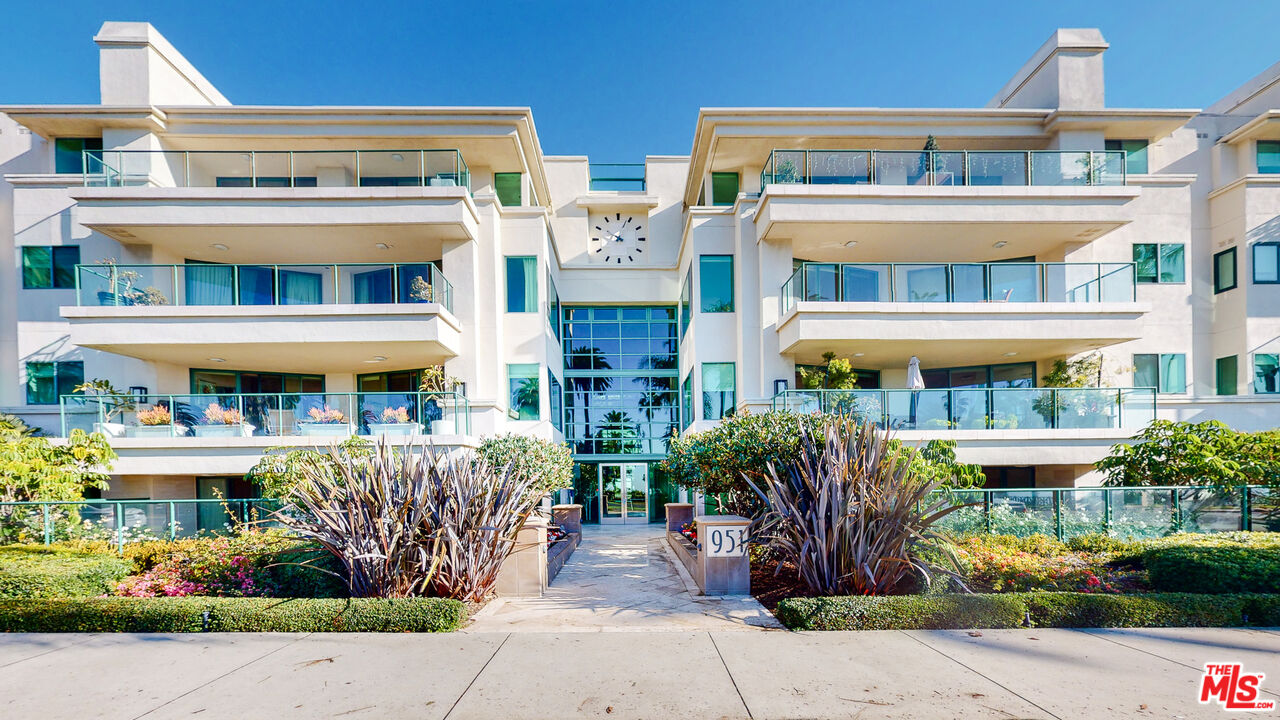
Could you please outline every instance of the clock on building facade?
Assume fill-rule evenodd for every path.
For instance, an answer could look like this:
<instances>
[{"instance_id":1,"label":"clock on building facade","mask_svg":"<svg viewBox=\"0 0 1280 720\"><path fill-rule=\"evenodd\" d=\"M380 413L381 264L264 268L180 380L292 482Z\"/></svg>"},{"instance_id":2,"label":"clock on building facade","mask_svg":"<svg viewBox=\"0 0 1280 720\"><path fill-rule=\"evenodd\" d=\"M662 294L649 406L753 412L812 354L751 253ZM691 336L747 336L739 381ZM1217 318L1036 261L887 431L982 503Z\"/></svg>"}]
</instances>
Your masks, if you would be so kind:
<instances>
[{"instance_id":1,"label":"clock on building facade","mask_svg":"<svg viewBox=\"0 0 1280 720\"><path fill-rule=\"evenodd\" d=\"M644 227L646 216L617 212L612 213L592 214L589 219L591 241L590 246L590 257L593 262L621 265L644 262L647 254L647 239Z\"/></svg>"}]
</instances>

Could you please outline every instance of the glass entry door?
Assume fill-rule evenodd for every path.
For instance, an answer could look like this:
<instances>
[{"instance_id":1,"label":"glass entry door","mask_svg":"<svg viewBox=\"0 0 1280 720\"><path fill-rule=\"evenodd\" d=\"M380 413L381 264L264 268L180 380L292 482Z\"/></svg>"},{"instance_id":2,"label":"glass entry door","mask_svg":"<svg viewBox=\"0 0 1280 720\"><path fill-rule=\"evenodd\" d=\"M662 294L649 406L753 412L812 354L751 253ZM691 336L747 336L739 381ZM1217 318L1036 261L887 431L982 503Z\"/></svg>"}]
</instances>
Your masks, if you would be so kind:
<instances>
[{"instance_id":1,"label":"glass entry door","mask_svg":"<svg viewBox=\"0 0 1280 720\"><path fill-rule=\"evenodd\" d=\"M600 464L599 469L599 487L600 517L602 523L648 523L649 476L647 464Z\"/></svg>"}]
</instances>

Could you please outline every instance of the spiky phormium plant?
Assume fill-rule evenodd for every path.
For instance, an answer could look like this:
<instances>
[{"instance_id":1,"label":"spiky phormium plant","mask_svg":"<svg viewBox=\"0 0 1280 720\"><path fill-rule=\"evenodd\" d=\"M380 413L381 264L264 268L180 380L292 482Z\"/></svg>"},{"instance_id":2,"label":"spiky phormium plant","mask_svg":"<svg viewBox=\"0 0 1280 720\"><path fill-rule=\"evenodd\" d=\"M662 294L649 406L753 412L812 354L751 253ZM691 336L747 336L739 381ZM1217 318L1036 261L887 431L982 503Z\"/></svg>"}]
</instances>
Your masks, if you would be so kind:
<instances>
[{"instance_id":1,"label":"spiky phormium plant","mask_svg":"<svg viewBox=\"0 0 1280 720\"><path fill-rule=\"evenodd\" d=\"M382 440L368 455L344 453L333 447L324 462L303 463L299 468L302 481L295 483L276 519L301 537L315 541L338 560L352 597L400 597L429 595L477 602L492 590L502 563L514 547L515 537L539 500L527 491L532 479L516 477L505 468L495 469L465 457L439 454L429 445L395 447Z\"/></svg>"},{"instance_id":2,"label":"spiky phormium plant","mask_svg":"<svg viewBox=\"0 0 1280 720\"><path fill-rule=\"evenodd\" d=\"M817 429L801 424L801 450L798 459L779 468L771 465L762 485L751 484L769 507L765 515L758 521L753 534L798 568L799 576L812 592L825 595L888 594L909 590L920 577L927 583L935 573L953 575L947 567L925 561L917 552L917 543L945 540L932 526L941 518L957 508L938 495L930 496L939 484L915 473L912 468L913 450L891 442L889 436L870 425L858 425L853 419L843 416Z\"/></svg>"}]
</instances>

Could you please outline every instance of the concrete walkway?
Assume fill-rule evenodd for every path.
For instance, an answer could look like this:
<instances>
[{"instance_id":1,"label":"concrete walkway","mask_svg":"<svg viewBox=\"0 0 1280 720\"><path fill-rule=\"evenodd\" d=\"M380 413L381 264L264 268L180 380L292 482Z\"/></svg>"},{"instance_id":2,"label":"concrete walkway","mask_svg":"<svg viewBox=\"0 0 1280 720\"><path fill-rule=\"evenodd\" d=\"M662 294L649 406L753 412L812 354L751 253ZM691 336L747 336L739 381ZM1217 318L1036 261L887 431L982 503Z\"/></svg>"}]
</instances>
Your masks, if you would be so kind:
<instances>
[{"instance_id":1,"label":"concrete walkway","mask_svg":"<svg viewBox=\"0 0 1280 720\"><path fill-rule=\"evenodd\" d=\"M397 634L0 635L0 718L216 719L369 718L462 719L586 718L1222 718L1226 712L1195 702L1204 662L1243 662L1246 671L1266 673L1263 698L1280 698L1280 631L1191 629L1157 630L1019 630L834 633L745 632Z\"/></svg>"},{"instance_id":2,"label":"concrete walkway","mask_svg":"<svg viewBox=\"0 0 1280 720\"><path fill-rule=\"evenodd\" d=\"M753 597L711 597L699 595L696 585L665 544L663 526L658 524L585 526L582 542L541 599L496 599L479 612L466 632L510 632L687 631L695 630L718 631L756 630L782 627Z\"/></svg>"}]
</instances>

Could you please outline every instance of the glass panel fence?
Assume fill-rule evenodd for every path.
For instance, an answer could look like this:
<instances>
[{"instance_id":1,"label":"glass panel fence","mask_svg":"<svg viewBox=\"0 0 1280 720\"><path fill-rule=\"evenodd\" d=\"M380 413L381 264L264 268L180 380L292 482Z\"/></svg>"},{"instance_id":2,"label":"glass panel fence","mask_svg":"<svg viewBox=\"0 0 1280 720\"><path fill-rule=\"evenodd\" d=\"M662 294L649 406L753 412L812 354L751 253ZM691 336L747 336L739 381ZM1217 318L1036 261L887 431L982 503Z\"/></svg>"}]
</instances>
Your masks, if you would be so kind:
<instances>
[{"instance_id":1,"label":"glass panel fence","mask_svg":"<svg viewBox=\"0 0 1280 720\"><path fill-rule=\"evenodd\" d=\"M1245 518L1242 512L1242 491L1237 489L1191 488L1169 491L1177 494L1179 525L1178 529L1185 532L1219 532L1243 530Z\"/></svg>"},{"instance_id":2,"label":"glass panel fence","mask_svg":"<svg viewBox=\"0 0 1280 720\"><path fill-rule=\"evenodd\" d=\"M875 264L803 263L782 288L784 309L797 301L888 302L1058 302L1063 303L1130 302L1134 300L1134 265L1130 263L1099 264L1095 263L1025 263Z\"/></svg>"},{"instance_id":3,"label":"glass panel fence","mask_svg":"<svg viewBox=\"0 0 1280 720\"><path fill-rule=\"evenodd\" d=\"M432 434L470 434L470 407L465 397L453 392L353 393L216 393L181 395L63 395L61 411L64 436L76 428L113 437L138 438L295 436L338 438L360 435L418 436Z\"/></svg>"},{"instance_id":4,"label":"glass panel fence","mask_svg":"<svg viewBox=\"0 0 1280 720\"><path fill-rule=\"evenodd\" d=\"M1109 531L1111 535L1125 539L1140 539L1167 535L1175 529L1172 495L1168 490L1147 488L1106 489L1110 508Z\"/></svg>"},{"instance_id":5,"label":"glass panel fence","mask_svg":"<svg viewBox=\"0 0 1280 720\"><path fill-rule=\"evenodd\" d=\"M871 155L870 151L816 150L807 152L808 170L808 182L812 184L837 184L841 185L858 184L866 184L871 182Z\"/></svg>"},{"instance_id":6,"label":"glass panel fence","mask_svg":"<svg viewBox=\"0 0 1280 720\"><path fill-rule=\"evenodd\" d=\"M990 492L990 531L997 534L1004 534L1024 537L1038 533L1052 536L1056 534L1056 523L1053 497L1054 490L998 490Z\"/></svg>"},{"instance_id":7,"label":"glass panel fence","mask_svg":"<svg viewBox=\"0 0 1280 720\"><path fill-rule=\"evenodd\" d=\"M1255 487L1248 490L1249 516L1250 530L1257 531L1280 532L1280 489L1272 488Z\"/></svg>"},{"instance_id":8,"label":"glass panel fence","mask_svg":"<svg viewBox=\"0 0 1280 720\"><path fill-rule=\"evenodd\" d=\"M1020 151L1008 152L968 152L968 184L975 186L1025 186L1028 182L1027 166L1028 154Z\"/></svg>"},{"instance_id":9,"label":"glass panel fence","mask_svg":"<svg viewBox=\"0 0 1280 720\"><path fill-rule=\"evenodd\" d=\"M891 428L905 430L1115 429L1123 427L1139 429L1154 418L1156 397L1153 390L1145 388L1041 388L998 387L982 388L855 390L786 390L774 397L772 407L800 412L848 412L845 397L857 397L861 407L870 407L873 400L878 404L875 414L885 413L885 421Z\"/></svg>"},{"instance_id":10,"label":"glass panel fence","mask_svg":"<svg viewBox=\"0 0 1280 720\"><path fill-rule=\"evenodd\" d=\"M423 263L327 265L302 264L290 265L227 265L208 263L190 263L182 265L77 265L79 305L186 305L190 306L263 305L311 305L341 303L438 303L452 311L453 287L432 262Z\"/></svg>"},{"instance_id":11,"label":"glass panel fence","mask_svg":"<svg viewBox=\"0 0 1280 720\"><path fill-rule=\"evenodd\" d=\"M1125 158L1123 152L1079 151L957 151L937 152L885 150L774 150L766 161L761 175L762 185L775 183L915 185L1044 186L1121 185L1125 183Z\"/></svg>"},{"instance_id":12,"label":"glass panel fence","mask_svg":"<svg viewBox=\"0 0 1280 720\"><path fill-rule=\"evenodd\" d=\"M882 185L926 185L929 181L929 153L902 151L878 151L874 153L875 183Z\"/></svg>"},{"instance_id":13,"label":"glass panel fence","mask_svg":"<svg viewBox=\"0 0 1280 720\"><path fill-rule=\"evenodd\" d=\"M846 302L872 302L887 301L892 298L892 277L889 265L875 264L856 265L847 264L840 266L841 270L840 276L841 286L840 300Z\"/></svg>"},{"instance_id":14,"label":"glass panel fence","mask_svg":"<svg viewBox=\"0 0 1280 720\"><path fill-rule=\"evenodd\" d=\"M1060 511L1061 538L1065 540L1077 536L1106 532L1106 495L1104 490L1082 489L1078 492L1059 493Z\"/></svg>"},{"instance_id":15,"label":"glass panel fence","mask_svg":"<svg viewBox=\"0 0 1280 720\"><path fill-rule=\"evenodd\" d=\"M941 186L959 186L968 184L965 170L966 158L966 152L934 152L931 157L932 169L932 179L931 184Z\"/></svg>"},{"instance_id":16,"label":"glass panel fence","mask_svg":"<svg viewBox=\"0 0 1280 720\"><path fill-rule=\"evenodd\" d=\"M992 263L987 266L990 276L990 288L989 300L996 302L1034 302L1043 301L1045 297L1042 287L1042 272L1046 271L1050 266L1044 264L1028 263Z\"/></svg>"}]
</instances>

